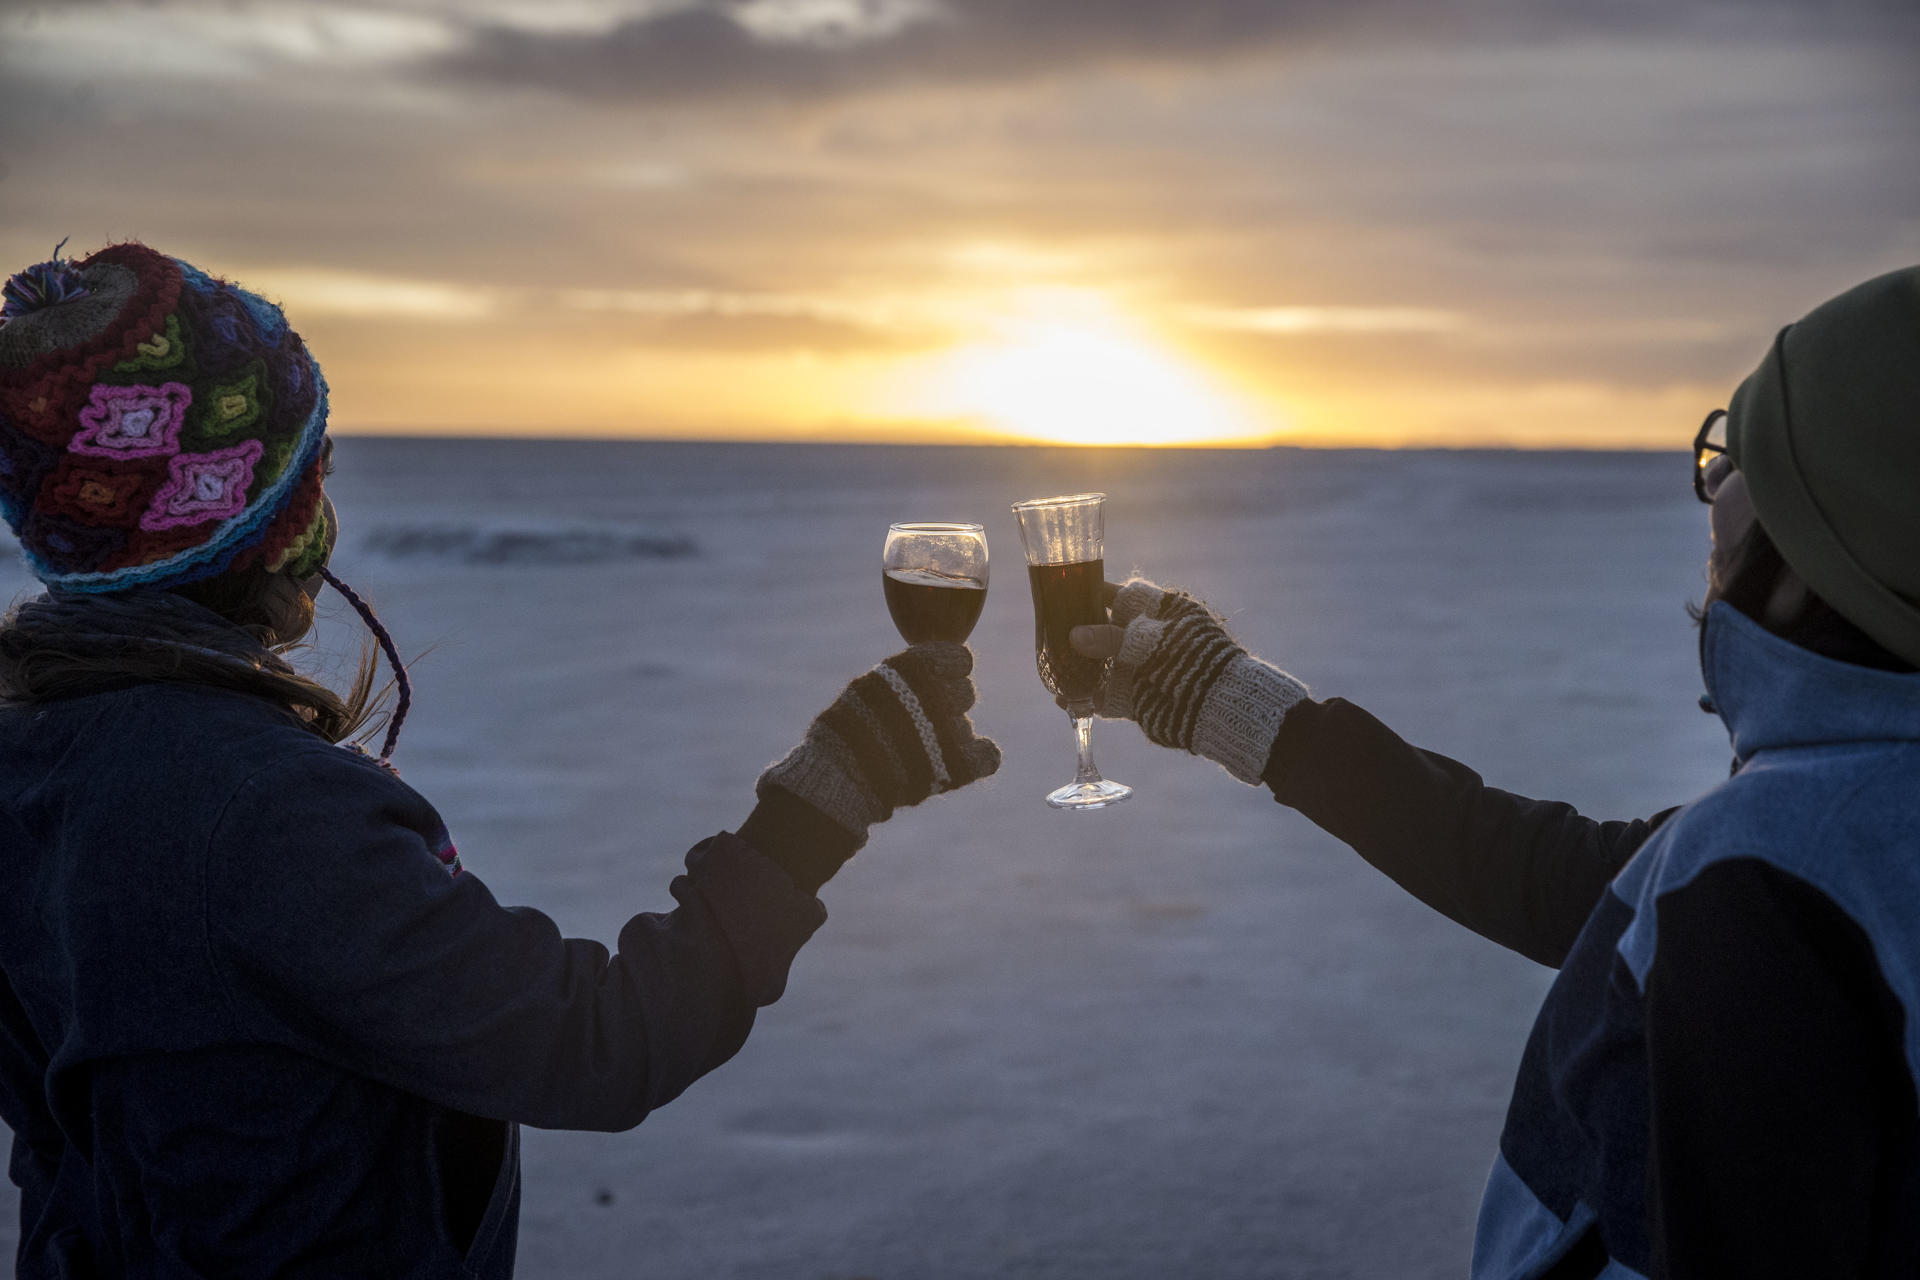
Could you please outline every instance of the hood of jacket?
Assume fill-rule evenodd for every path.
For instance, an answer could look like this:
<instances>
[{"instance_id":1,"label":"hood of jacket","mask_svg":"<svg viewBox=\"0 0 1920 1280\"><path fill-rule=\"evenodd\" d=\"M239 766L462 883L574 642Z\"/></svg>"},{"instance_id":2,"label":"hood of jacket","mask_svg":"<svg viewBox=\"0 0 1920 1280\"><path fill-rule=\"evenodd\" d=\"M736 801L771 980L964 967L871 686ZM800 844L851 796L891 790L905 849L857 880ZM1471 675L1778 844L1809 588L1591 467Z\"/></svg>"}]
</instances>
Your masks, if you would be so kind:
<instances>
[{"instance_id":1,"label":"hood of jacket","mask_svg":"<svg viewBox=\"0 0 1920 1280\"><path fill-rule=\"evenodd\" d=\"M1920 672L1889 672L1842 662L1817 654L1776 636L1722 600L1708 609L1702 643L1702 669L1712 707L1727 726L1737 761L1743 764L1755 753L1772 748L1869 741L1920 741Z\"/></svg>"}]
</instances>

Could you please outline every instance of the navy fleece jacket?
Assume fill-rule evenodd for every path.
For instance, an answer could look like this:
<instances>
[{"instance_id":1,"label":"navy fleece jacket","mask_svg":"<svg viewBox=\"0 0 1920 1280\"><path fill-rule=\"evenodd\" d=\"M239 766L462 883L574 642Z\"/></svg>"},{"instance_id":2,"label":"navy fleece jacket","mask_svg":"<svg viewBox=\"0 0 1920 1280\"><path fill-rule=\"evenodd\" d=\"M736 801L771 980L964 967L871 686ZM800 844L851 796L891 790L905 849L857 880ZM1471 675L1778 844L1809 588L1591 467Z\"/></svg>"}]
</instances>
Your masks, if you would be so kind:
<instances>
[{"instance_id":1,"label":"navy fleece jacket","mask_svg":"<svg viewBox=\"0 0 1920 1280\"><path fill-rule=\"evenodd\" d=\"M1560 970L1525 1049L1480 1214L1471 1273L1477 1280L1801 1280L1811 1277L1920 1277L1920 813L1920 678L1828 660L1770 634L1723 602L1710 608L1702 652L1708 690L1733 739L1737 773L1691 805L1636 822L1596 822L1563 805L1500 792L1454 761L1410 746L1361 709L1339 700L1301 704L1284 720L1266 773L1276 797L1342 839L1419 898L1487 937Z\"/></svg>"},{"instance_id":2,"label":"navy fleece jacket","mask_svg":"<svg viewBox=\"0 0 1920 1280\"><path fill-rule=\"evenodd\" d=\"M779 865L727 833L700 843L671 887L676 909L629 919L615 950L564 936L537 910L501 907L474 873L458 872L441 819L412 788L363 757L324 743L269 703L243 695L182 686L147 685L0 713L0 1116L15 1134L10 1172L22 1193L20 1276L511 1275L518 1204L517 1124L603 1130L627 1129L738 1051L759 1007L781 995L792 958L826 913Z\"/></svg>"}]
</instances>

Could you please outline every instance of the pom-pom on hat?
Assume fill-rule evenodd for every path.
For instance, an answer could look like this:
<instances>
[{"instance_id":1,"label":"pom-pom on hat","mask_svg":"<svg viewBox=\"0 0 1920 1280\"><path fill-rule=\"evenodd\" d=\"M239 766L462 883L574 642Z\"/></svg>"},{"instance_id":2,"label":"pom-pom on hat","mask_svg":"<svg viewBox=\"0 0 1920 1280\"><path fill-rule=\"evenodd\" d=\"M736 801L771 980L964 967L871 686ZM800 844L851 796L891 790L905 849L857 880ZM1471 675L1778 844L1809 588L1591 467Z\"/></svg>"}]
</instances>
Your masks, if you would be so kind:
<instances>
[{"instance_id":1,"label":"pom-pom on hat","mask_svg":"<svg viewBox=\"0 0 1920 1280\"><path fill-rule=\"evenodd\" d=\"M37 578L70 593L178 586L255 564L305 577L321 567L331 546L321 490L328 391L318 367L278 306L139 243L123 243L76 262L55 256L8 279L0 306L0 509Z\"/></svg>"},{"instance_id":2,"label":"pom-pom on hat","mask_svg":"<svg viewBox=\"0 0 1920 1280\"><path fill-rule=\"evenodd\" d=\"M1756 371L1740 386L1729 407L1728 449L1747 482L1759 521L1790 566L1822 599L1887 650L1920 666L1920 266L1874 278L1830 300L1781 332Z\"/></svg>"}]
</instances>

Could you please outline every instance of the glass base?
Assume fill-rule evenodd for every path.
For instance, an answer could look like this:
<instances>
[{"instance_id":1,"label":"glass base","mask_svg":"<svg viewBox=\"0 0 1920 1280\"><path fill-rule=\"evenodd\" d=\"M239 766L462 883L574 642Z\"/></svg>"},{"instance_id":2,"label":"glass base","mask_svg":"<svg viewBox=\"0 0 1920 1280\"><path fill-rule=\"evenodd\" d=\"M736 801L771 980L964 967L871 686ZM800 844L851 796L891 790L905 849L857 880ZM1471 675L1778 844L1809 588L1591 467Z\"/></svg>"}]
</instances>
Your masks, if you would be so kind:
<instances>
[{"instance_id":1,"label":"glass base","mask_svg":"<svg viewBox=\"0 0 1920 1280\"><path fill-rule=\"evenodd\" d=\"M1130 786L1102 779L1093 781L1078 782L1058 788L1046 795L1046 804L1057 809L1078 810L1094 810L1104 808L1123 801L1134 792Z\"/></svg>"}]
</instances>

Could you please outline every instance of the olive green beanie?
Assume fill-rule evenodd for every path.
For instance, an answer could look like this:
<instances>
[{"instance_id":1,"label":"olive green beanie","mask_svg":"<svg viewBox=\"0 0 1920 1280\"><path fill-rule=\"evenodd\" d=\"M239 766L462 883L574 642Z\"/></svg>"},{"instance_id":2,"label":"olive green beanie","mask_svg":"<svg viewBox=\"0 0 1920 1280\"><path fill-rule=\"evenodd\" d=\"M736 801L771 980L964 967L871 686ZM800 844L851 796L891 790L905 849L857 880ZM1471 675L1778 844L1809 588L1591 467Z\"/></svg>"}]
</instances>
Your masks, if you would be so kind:
<instances>
[{"instance_id":1,"label":"olive green beanie","mask_svg":"<svg viewBox=\"0 0 1920 1280\"><path fill-rule=\"evenodd\" d=\"M1728 445L1752 495L1759 521L1794 571L1827 603L1892 653L1920 667L1920 266L1874 278L1832 299L1781 331L1759 368L1740 385L1729 408Z\"/></svg>"}]
</instances>

